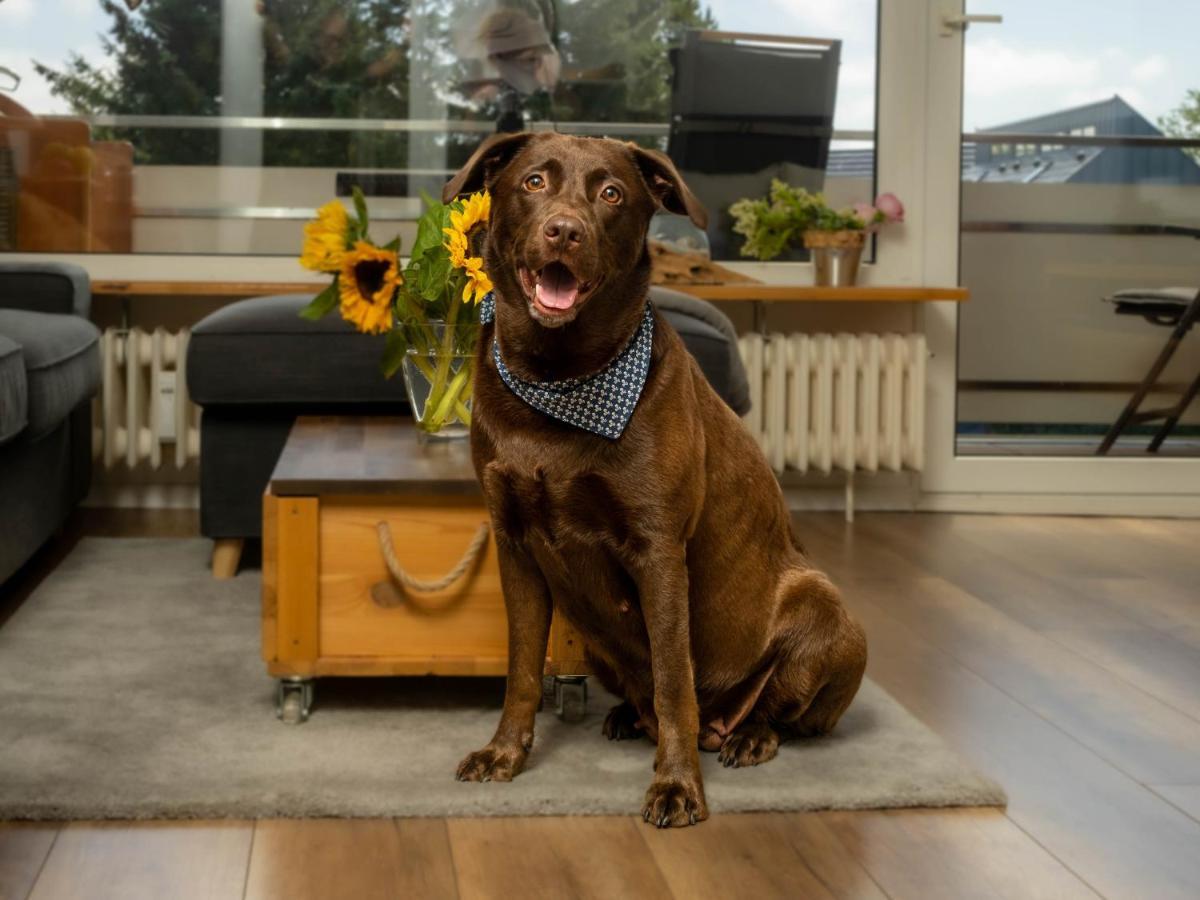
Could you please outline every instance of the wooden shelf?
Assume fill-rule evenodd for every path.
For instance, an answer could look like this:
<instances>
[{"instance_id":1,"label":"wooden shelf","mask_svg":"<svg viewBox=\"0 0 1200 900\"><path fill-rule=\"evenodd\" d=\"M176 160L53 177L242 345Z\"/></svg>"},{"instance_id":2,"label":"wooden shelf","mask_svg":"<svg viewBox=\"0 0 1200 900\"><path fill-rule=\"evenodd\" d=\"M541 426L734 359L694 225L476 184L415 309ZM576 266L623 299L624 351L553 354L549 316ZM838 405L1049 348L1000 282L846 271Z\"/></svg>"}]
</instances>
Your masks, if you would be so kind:
<instances>
[{"instance_id":1,"label":"wooden shelf","mask_svg":"<svg viewBox=\"0 0 1200 900\"><path fill-rule=\"evenodd\" d=\"M92 282L92 295L139 296L166 295L215 297L245 297L297 293L318 293L324 286L325 282L229 282L207 281L136 281L98 280Z\"/></svg>"},{"instance_id":2,"label":"wooden shelf","mask_svg":"<svg viewBox=\"0 0 1200 900\"><path fill-rule=\"evenodd\" d=\"M720 301L815 302L919 302L942 301L962 302L968 300L968 291L964 288L940 288L896 286L820 287L809 285L750 284L716 284L672 285L668 287L702 299Z\"/></svg>"},{"instance_id":3,"label":"wooden shelf","mask_svg":"<svg viewBox=\"0 0 1200 900\"><path fill-rule=\"evenodd\" d=\"M963 302L969 298L966 288L936 288L905 286L819 287L808 285L792 285L739 283L735 284L700 284L670 285L669 288L703 299L721 301L805 302L921 302L940 301ZM317 293L324 284L320 282L233 282L201 281L127 281L99 280L92 283L93 295L124 296L145 296L164 295L220 297L246 297L293 293Z\"/></svg>"}]
</instances>

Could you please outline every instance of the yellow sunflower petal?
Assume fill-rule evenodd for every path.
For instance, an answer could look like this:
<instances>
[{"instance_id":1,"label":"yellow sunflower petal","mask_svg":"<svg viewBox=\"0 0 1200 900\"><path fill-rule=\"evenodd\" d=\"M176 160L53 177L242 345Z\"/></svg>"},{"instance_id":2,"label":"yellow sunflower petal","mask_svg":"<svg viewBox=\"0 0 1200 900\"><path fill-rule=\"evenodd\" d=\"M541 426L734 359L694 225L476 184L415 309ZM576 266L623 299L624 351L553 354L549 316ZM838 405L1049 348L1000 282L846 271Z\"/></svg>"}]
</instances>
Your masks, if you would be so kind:
<instances>
[{"instance_id":1,"label":"yellow sunflower petal","mask_svg":"<svg viewBox=\"0 0 1200 900\"><path fill-rule=\"evenodd\" d=\"M443 229L449 239L443 245L448 251L451 264L456 268L463 268L468 250L468 241L464 232L453 229Z\"/></svg>"},{"instance_id":2,"label":"yellow sunflower petal","mask_svg":"<svg viewBox=\"0 0 1200 900\"><path fill-rule=\"evenodd\" d=\"M452 208L450 214L451 222L455 230L467 234L477 225L486 224L490 216L490 195L486 191L474 193L464 200L456 201L462 204L461 210Z\"/></svg>"},{"instance_id":3,"label":"yellow sunflower petal","mask_svg":"<svg viewBox=\"0 0 1200 900\"><path fill-rule=\"evenodd\" d=\"M304 242L300 259L301 265L314 271L335 272L341 268L348 241L349 227L348 215L341 203L335 200L320 207L317 211L317 217L304 226Z\"/></svg>"},{"instance_id":4,"label":"yellow sunflower petal","mask_svg":"<svg viewBox=\"0 0 1200 900\"><path fill-rule=\"evenodd\" d=\"M341 315L359 330L368 333L384 333L393 325L393 300L397 286L402 282L396 253L359 240L344 256L338 281Z\"/></svg>"}]
</instances>

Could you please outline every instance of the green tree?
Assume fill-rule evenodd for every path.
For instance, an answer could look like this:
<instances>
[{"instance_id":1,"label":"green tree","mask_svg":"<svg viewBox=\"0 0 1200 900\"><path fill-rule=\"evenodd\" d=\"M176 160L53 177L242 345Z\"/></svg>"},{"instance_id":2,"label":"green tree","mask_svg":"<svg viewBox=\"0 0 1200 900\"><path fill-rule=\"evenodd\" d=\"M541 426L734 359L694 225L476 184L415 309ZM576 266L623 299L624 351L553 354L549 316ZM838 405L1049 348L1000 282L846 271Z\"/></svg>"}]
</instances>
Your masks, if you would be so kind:
<instances>
[{"instance_id":1,"label":"green tree","mask_svg":"<svg viewBox=\"0 0 1200 900\"><path fill-rule=\"evenodd\" d=\"M459 87L470 82L472 61L457 59L455 29L470 28L482 5L475 0L257 0L263 20L264 116L401 120L409 117L410 78L446 103L450 119L495 119L497 110L486 101L475 101ZM685 28L715 28L715 18L698 0L524 0L530 15L544 21L548 38L562 56L564 76L553 91L522 98L533 118L569 121L665 121L670 101L669 47L677 45ZM34 62L39 74L78 114L221 115L220 54L222 0L148 0L134 13L113 0L98 0L109 19L101 61L72 54L60 69ZM408 133L330 131L266 131L263 159L266 165L395 167L407 159ZM213 129L122 128L105 130L103 137L131 140L141 164L215 164L219 157L219 133ZM436 136L447 147L450 166L460 163L481 138L478 133Z\"/></svg>"},{"instance_id":2,"label":"green tree","mask_svg":"<svg viewBox=\"0 0 1200 900\"><path fill-rule=\"evenodd\" d=\"M37 73L47 80L54 94L66 100L77 113L214 116L219 114L220 46L219 28L221 0L153 0L137 15L109 0L100 0L100 5L111 20L108 33L102 37L103 52L112 62L111 68L72 52L62 71L34 62ZM206 163L216 161L219 136L213 129L187 132L159 129L122 129L102 136L133 140L139 162Z\"/></svg>"},{"instance_id":3,"label":"green tree","mask_svg":"<svg viewBox=\"0 0 1200 900\"><path fill-rule=\"evenodd\" d=\"M1200 139L1200 89L1189 89L1186 94L1184 101L1175 109L1168 114L1159 118L1158 124L1165 134L1172 137ZM1200 163L1200 148L1193 147L1185 150Z\"/></svg>"}]
</instances>

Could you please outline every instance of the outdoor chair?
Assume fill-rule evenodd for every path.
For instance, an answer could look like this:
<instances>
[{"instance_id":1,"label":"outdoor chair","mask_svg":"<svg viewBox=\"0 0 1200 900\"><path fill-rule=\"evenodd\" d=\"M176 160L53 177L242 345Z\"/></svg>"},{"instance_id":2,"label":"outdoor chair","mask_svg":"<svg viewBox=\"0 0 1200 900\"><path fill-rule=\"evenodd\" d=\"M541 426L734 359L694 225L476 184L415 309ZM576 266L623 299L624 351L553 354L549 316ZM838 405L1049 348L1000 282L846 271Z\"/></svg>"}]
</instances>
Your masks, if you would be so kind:
<instances>
[{"instance_id":1,"label":"outdoor chair","mask_svg":"<svg viewBox=\"0 0 1200 900\"><path fill-rule=\"evenodd\" d=\"M1152 324L1172 328L1171 333L1162 350L1107 433L1096 451L1097 455L1105 455L1125 429L1131 425L1162 419L1163 423L1148 445L1147 452L1156 453L1173 430L1200 389L1200 371L1183 392L1176 403L1168 407L1139 411L1139 406L1151 390L1187 334L1200 318L1200 287L1174 287L1158 289L1136 289L1120 291L1105 299L1114 304L1117 315L1138 315Z\"/></svg>"}]
</instances>

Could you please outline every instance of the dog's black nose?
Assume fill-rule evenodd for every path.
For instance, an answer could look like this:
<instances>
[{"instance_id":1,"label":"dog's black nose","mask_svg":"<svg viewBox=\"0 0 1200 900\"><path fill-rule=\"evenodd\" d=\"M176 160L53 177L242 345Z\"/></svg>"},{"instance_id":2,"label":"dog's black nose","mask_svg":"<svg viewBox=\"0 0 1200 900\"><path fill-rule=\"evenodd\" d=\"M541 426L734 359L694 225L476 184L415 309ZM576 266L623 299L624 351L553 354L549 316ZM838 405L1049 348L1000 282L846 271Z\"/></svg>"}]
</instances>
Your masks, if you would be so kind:
<instances>
[{"instance_id":1,"label":"dog's black nose","mask_svg":"<svg viewBox=\"0 0 1200 900\"><path fill-rule=\"evenodd\" d=\"M544 223L543 230L544 236L548 244L555 249L564 249L564 243L568 249L581 243L583 238L584 226L581 220L573 216L562 214L553 216Z\"/></svg>"}]
</instances>

